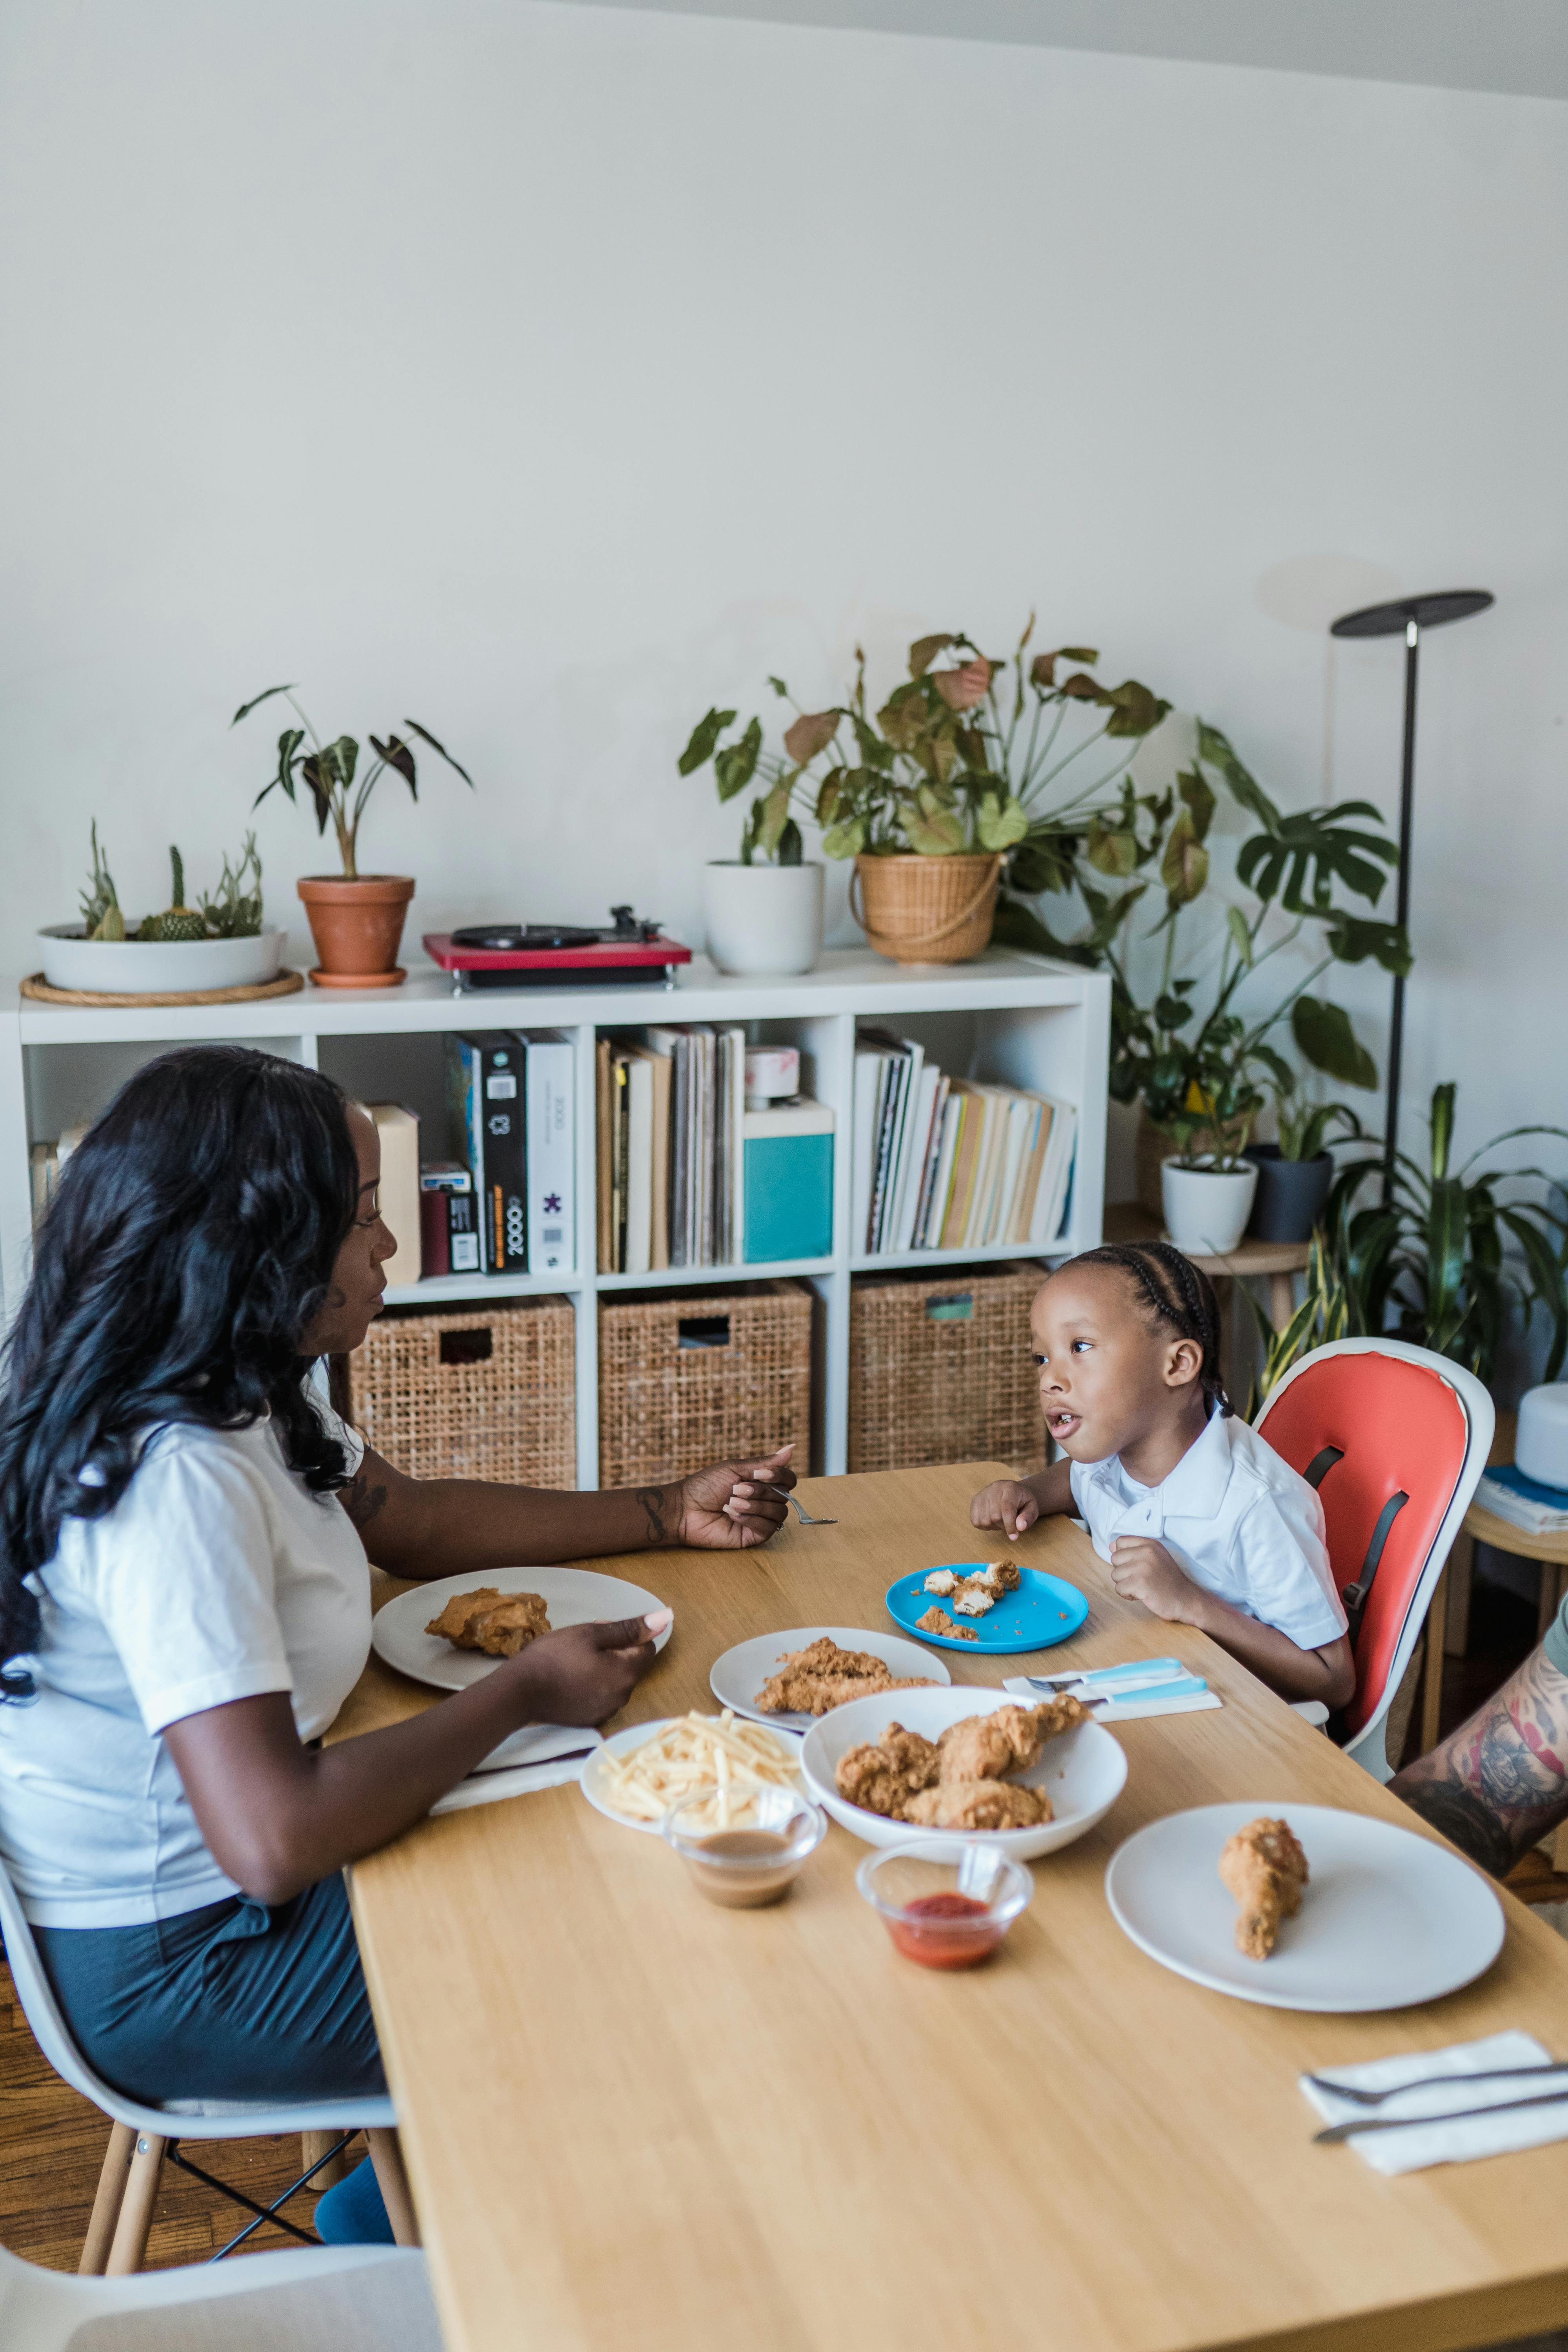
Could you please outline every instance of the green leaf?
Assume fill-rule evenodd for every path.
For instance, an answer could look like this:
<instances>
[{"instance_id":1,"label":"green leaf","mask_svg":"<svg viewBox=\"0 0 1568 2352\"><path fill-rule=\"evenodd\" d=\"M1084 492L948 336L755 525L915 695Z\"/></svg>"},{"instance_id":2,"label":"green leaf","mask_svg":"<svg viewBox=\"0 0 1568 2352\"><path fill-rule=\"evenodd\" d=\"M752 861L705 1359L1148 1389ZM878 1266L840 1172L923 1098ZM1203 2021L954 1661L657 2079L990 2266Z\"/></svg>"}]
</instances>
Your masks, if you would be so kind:
<instances>
[{"instance_id":1,"label":"green leaf","mask_svg":"<svg viewBox=\"0 0 1568 2352\"><path fill-rule=\"evenodd\" d=\"M292 802L295 796L294 790L293 765L299 748L304 740L304 730L295 728L285 730L279 738L279 762L277 773L258 795L253 806L258 806L273 788L281 788Z\"/></svg>"},{"instance_id":2,"label":"green leaf","mask_svg":"<svg viewBox=\"0 0 1568 2352\"><path fill-rule=\"evenodd\" d=\"M721 711L711 707L694 729L684 751L678 760L678 772L684 776L691 773L710 759L724 729L732 723L737 714L733 709Z\"/></svg>"},{"instance_id":3,"label":"green leaf","mask_svg":"<svg viewBox=\"0 0 1568 2352\"><path fill-rule=\"evenodd\" d=\"M1177 778L1177 792L1190 813L1196 839L1201 842L1205 840L1210 828L1216 802L1214 792L1201 773L1194 770L1180 772Z\"/></svg>"},{"instance_id":4,"label":"green leaf","mask_svg":"<svg viewBox=\"0 0 1568 2352\"><path fill-rule=\"evenodd\" d=\"M1159 871L1168 895L1168 903L1173 909L1197 898L1207 885L1209 856L1197 836L1191 809L1185 808L1179 812L1168 835Z\"/></svg>"},{"instance_id":5,"label":"green leaf","mask_svg":"<svg viewBox=\"0 0 1568 2352\"><path fill-rule=\"evenodd\" d=\"M781 835L776 852L777 864L787 866L798 866L804 862L804 843L799 828L792 816L786 823Z\"/></svg>"},{"instance_id":6,"label":"green leaf","mask_svg":"<svg viewBox=\"0 0 1568 2352\"><path fill-rule=\"evenodd\" d=\"M1356 1040L1349 1017L1341 1007L1309 995L1298 996L1290 1013L1292 1034L1299 1050L1311 1066L1340 1082L1370 1090L1377 1087L1377 1068L1369 1052Z\"/></svg>"},{"instance_id":7,"label":"green leaf","mask_svg":"<svg viewBox=\"0 0 1568 2352\"><path fill-rule=\"evenodd\" d=\"M1112 711L1105 731L1110 739L1131 739L1145 737L1166 717L1173 706L1136 680L1128 679L1116 688L1102 690L1099 699Z\"/></svg>"},{"instance_id":8,"label":"green leaf","mask_svg":"<svg viewBox=\"0 0 1568 2352\"><path fill-rule=\"evenodd\" d=\"M472 779L467 771L429 731L418 723L405 717L404 724L431 749L468 783L471 789L475 789Z\"/></svg>"},{"instance_id":9,"label":"green leaf","mask_svg":"<svg viewBox=\"0 0 1568 2352\"><path fill-rule=\"evenodd\" d=\"M1139 863L1139 845L1135 835L1096 817L1091 820L1088 832L1086 853L1089 863L1097 871L1113 877L1126 877L1135 871Z\"/></svg>"},{"instance_id":10,"label":"green leaf","mask_svg":"<svg viewBox=\"0 0 1568 2352\"><path fill-rule=\"evenodd\" d=\"M909 649L908 662L911 678L917 680L922 677L938 654L960 642L959 636L952 633L940 633L922 637L911 644Z\"/></svg>"},{"instance_id":11,"label":"green leaf","mask_svg":"<svg viewBox=\"0 0 1568 2352\"><path fill-rule=\"evenodd\" d=\"M790 759L803 768L831 742L837 730L841 714L835 709L797 717L785 731L783 739L784 749Z\"/></svg>"},{"instance_id":12,"label":"green leaf","mask_svg":"<svg viewBox=\"0 0 1568 2352\"><path fill-rule=\"evenodd\" d=\"M1197 728L1199 758L1220 772L1233 797L1271 832L1279 830L1280 813L1241 763L1225 735L1199 719Z\"/></svg>"},{"instance_id":13,"label":"green leaf","mask_svg":"<svg viewBox=\"0 0 1568 2352\"><path fill-rule=\"evenodd\" d=\"M965 845L963 824L955 814L944 810L928 815L914 800L900 803L898 814L910 848L917 856L942 856L962 852Z\"/></svg>"},{"instance_id":14,"label":"green leaf","mask_svg":"<svg viewBox=\"0 0 1568 2352\"><path fill-rule=\"evenodd\" d=\"M1018 898L1003 896L997 903L992 935L994 943L1042 954L1092 968L1100 961L1097 952L1085 942L1066 942L1057 938L1032 910Z\"/></svg>"},{"instance_id":15,"label":"green leaf","mask_svg":"<svg viewBox=\"0 0 1568 2352\"><path fill-rule=\"evenodd\" d=\"M416 764L407 745L397 736L390 736L384 742L372 734L369 738L374 751L383 761L401 775L407 783L413 797L417 798Z\"/></svg>"},{"instance_id":16,"label":"green leaf","mask_svg":"<svg viewBox=\"0 0 1568 2352\"><path fill-rule=\"evenodd\" d=\"M906 683L894 689L888 701L877 714L877 722L889 744L898 751L911 751L924 740L932 722L931 713L921 687L912 683Z\"/></svg>"},{"instance_id":17,"label":"green leaf","mask_svg":"<svg viewBox=\"0 0 1568 2352\"><path fill-rule=\"evenodd\" d=\"M1429 1112L1431 1175L1435 1183L1447 1178L1450 1160L1457 1091L1456 1082L1447 1082L1434 1087Z\"/></svg>"},{"instance_id":18,"label":"green leaf","mask_svg":"<svg viewBox=\"0 0 1568 2352\"><path fill-rule=\"evenodd\" d=\"M1327 946L1338 961L1358 964L1371 955L1384 970L1394 974L1407 974L1414 961L1407 936L1399 925L1338 914L1324 933Z\"/></svg>"},{"instance_id":19,"label":"green leaf","mask_svg":"<svg viewBox=\"0 0 1568 2352\"><path fill-rule=\"evenodd\" d=\"M826 856L837 860L849 858L864 853L867 845L868 829L866 817L858 814L847 821L834 824L824 834L822 846Z\"/></svg>"},{"instance_id":20,"label":"green leaf","mask_svg":"<svg viewBox=\"0 0 1568 2352\"><path fill-rule=\"evenodd\" d=\"M1021 803L1015 798L1001 800L994 794L987 793L982 797L976 823L977 836L983 849L994 852L1007 850L1024 839L1028 830L1027 814Z\"/></svg>"},{"instance_id":21,"label":"green leaf","mask_svg":"<svg viewBox=\"0 0 1568 2352\"><path fill-rule=\"evenodd\" d=\"M1226 908L1226 921L1230 937L1244 965L1250 968L1254 959L1254 946L1252 937L1245 918L1239 908L1233 905Z\"/></svg>"},{"instance_id":22,"label":"green leaf","mask_svg":"<svg viewBox=\"0 0 1568 2352\"><path fill-rule=\"evenodd\" d=\"M323 758L334 767L345 791L352 785L357 763L359 746L355 740L343 735L326 747Z\"/></svg>"},{"instance_id":23,"label":"green leaf","mask_svg":"<svg viewBox=\"0 0 1568 2352\"><path fill-rule=\"evenodd\" d=\"M1497 1213L1521 1249L1530 1278L1530 1298L1544 1307L1552 1323L1553 1337L1542 1374L1548 1384L1556 1381L1568 1349L1568 1294L1562 1258L1528 1215L1504 1205Z\"/></svg>"},{"instance_id":24,"label":"green leaf","mask_svg":"<svg viewBox=\"0 0 1568 2352\"><path fill-rule=\"evenodd\" d=\"M261 694L240 706L230 723L237 724L266 700L278 694L293 692L295 688L293 684L278 685L266 690Z\"/></svg>"},{"instance_id":25,"label":"green leaf","mask_svg":"<svg viewBox=\"0 0 1568 2352\"><path fill-rule=\"evenodd\" d=\"M767 682L773 689L777 698L790 699L787 687L783 679L770 673Z\"/></svg>"},{"instance_id":26,"label":"green leaf","mask_svg":"<svg viewBox=\"0 0 1568 2352\"><path fill-rule=\"evenodd\" d=\"M776 855L785 828L790 820L791 780L786 776L756 803L757 819L756 840L770 859Z\"/></svg>"},{"instance_id":27,"label":"green leaf","mask_svg":"<svg viewBox=\"0 0 1568 2352\"><path fill-rule=\"evenodd\" d=\"M847 797L847 770L840 764L830 771L819 788L815 809L815 819L819 827L826 828L834 822L842 800Z\"/></svg>"},{"instance_id":28,"label":"green leaf","mask_svg":"<svg viewBox=\"0 0 1568 2352\"><path fill-rule=\"evenodd\" d=\"M1014 853L1008 877L1010 887L1026 896L1064 891L1072 887L1076 835L1057 834L1052 828L1032 826Z\"/></svg>"},{"instance_id":29,"label":"green leaf","mask_svg":"<svg viewBox=\"0 0 1568 2352\"><path fill-rule=\"evenodd\" d=\"M1058 649L1058 657L1092 666L1097 665L1100 657L1099 650L1081 646L1065 646Z\"/></svg>"},{"instance_id":30,"label":"green leaf","mask_svg":"<svg viewBox=\"0 0 1568 2352\"><path fill-rule=\"evenodd\" d=\"M1463 1318L1465 1259L1468 1221L1465 1188L1457 1179L1442 1178L1434 1182L1426 1228L1425 1309L1429 1344L1444 1352L1458 1332Z\"/></svg>"},{"instance_id":31,"label":"green leaf","mask_svg":"<svg viewBox=\"0 0 1568 2352\"><path fill-rule=\"evenodd\" d=\"M720 801L723 803L739 794L750 782L756 768L762 743L761 721L753 716L738 742L718 751L714 758L714 772Z\"/></svg>"}]
</instances>

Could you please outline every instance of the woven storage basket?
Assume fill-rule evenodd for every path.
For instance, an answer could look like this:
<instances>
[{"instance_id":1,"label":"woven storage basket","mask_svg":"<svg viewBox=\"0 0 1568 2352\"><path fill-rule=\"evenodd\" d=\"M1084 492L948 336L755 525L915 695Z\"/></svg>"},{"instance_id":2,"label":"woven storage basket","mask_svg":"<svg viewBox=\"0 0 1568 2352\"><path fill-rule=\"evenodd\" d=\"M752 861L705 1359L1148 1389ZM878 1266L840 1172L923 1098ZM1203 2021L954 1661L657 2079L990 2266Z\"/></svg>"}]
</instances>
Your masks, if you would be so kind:
<instances>
[{"instance_id":1,"label":"woven storage basket","mask_svg":"<svg viewBox=\"0 0 1568 2352\"><path fill-rule=\"evenodd\" d=\"M1029 1330L1029 1307L1044 1276L1037 1265L1019 1263L978 1269L949 1268L934 1279L874 1276L856 1279L852 1288L849 1402L849 1469L863 1472L976 1459L1001 1459L1025 1474L1044 1466L1046 1443Z\"/></svg>"},{"instance_id":2,"label":"woven storage basket","mask_svg":"<svg viewBox=\"0 0 1568 2352\"><path fill-rule=\"evenodd\" d=\"M1000 855L858 856L851 885L851 909L875 951L900 962L949 963L979 956L991 939L1002 861Z\"/></svg>"},{"instance_id":3,"label":"woven storage basket","mask_svg":"<svg viewBox=\"0 0 1568 2352\"><path fill-rule=\"evenodd\" d=\"M742 1286L721 1295L682 1294L601 1302L599 1332L600 1476L604 1488L661 1483L725 1458L757 1458L793 1443L795 1466L803 1473L809 1467L813 1293L801 1284L777 1281Z\"/></svg>"},{"instance_id":4,"label":"woven storage basket","mask_svg":"<svg viewBox=\"0 0 1568 2352\"><path fill-rule=\"evenodd\" d=\"M412 1476L471 1478L563 1488L576 1486L574 1313L566 1299L548 1298L445 1315L391 1312L373 1323L362 1348L346 1360L348 1415L375 1450L397 1469Z\"/></svg>"}]
</instances>

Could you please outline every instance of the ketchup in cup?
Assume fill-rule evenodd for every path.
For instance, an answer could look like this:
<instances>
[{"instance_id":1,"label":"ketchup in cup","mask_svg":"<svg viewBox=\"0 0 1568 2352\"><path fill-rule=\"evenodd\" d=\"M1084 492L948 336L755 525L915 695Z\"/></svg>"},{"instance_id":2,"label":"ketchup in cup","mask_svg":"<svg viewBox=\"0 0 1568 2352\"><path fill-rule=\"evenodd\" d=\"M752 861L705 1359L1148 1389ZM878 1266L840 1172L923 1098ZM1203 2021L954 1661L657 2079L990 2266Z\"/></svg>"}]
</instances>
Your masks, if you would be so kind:
<instances>
[{"instance_id":1,"label":"ketchup in cup","mask_svg":"<svg viewBox=\"0 0 1568 2352\"><path fill-rule=\"evenodd\" d=\"M977 1840L926 1838L874 1851L863 1860L857 1873L858 1889L882 1918L896 1951L915 1963L945 1971L971 1968L991 1958L1034 1893L1031 1873L992 1845Z\"/></svg>"}]
</instances>

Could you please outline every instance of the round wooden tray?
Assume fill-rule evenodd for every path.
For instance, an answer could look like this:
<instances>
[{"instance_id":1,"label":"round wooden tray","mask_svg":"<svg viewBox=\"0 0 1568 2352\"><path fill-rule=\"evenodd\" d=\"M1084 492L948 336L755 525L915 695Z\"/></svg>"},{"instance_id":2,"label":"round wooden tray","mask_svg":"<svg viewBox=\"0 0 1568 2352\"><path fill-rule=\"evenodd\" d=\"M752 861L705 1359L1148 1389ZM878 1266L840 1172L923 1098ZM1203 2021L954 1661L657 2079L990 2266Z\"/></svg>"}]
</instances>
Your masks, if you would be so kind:
<instances>
[{"instance_id":1,"label":"round wooden tray","mask_svg":"<svg viewBox=\"0 0 1568 2352\"><path fill-rule=\"evenodd\" d=\"M219 990L124 993L63 990L49 985L41 972L22 980L19 992L25 998L55 1004L85 1007L137 1007L226 1004L286 996L300 991L305 984L301 972L285 968L272 982Z\"/></svg>"}]
</instances>

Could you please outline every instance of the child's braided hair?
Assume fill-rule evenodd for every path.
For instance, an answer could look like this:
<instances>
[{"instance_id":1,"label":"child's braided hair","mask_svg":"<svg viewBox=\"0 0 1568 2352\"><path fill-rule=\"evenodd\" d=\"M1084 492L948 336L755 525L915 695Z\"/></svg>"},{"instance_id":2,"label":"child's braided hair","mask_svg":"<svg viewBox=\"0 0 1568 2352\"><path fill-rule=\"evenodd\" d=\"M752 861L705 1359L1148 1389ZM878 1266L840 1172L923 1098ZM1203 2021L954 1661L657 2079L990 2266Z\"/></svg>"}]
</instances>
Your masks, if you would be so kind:
<instances>
[{"instance_id":1,"label":"child's braided hair","mask_svg":"<svg viewBox=\"0 0 1568 2352\"><path fill-rule=\"evenodd\" d=\"M1160 1321L1201 1348L1200 1382L1207 1412L1217 1406L1223 1417L1235 1412L1219 1374L1220 1327L1216 1296L1209 1277L1170 1242L1153 1241L1142 1243L1110 1243L1086 1251L1067 1263L1071 1266L1109 1265L1131 1275L1142 1301Z\"/></svg>"}]
</instances>

